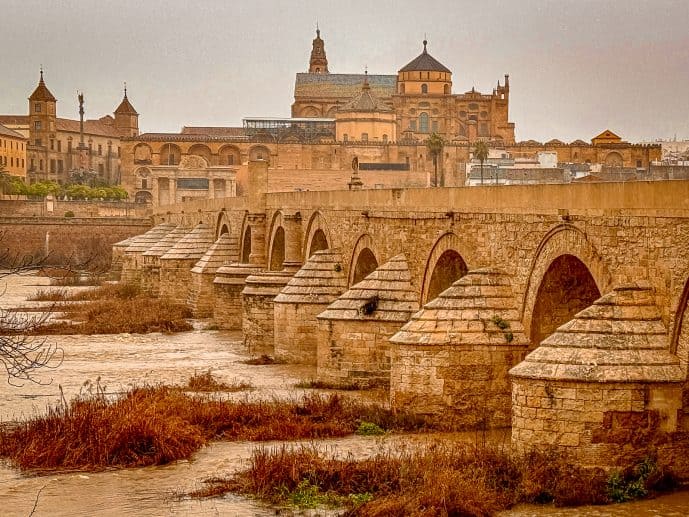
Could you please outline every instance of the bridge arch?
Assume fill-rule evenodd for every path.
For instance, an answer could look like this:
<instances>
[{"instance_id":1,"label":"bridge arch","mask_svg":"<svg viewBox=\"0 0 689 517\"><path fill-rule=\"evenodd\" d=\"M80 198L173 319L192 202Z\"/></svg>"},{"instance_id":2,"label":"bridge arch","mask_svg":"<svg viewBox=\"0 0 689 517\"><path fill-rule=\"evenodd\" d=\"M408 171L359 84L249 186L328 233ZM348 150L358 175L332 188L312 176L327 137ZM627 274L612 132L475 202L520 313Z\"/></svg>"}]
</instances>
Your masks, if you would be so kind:
<instances>
[{"instance_id":1,"label":"bridge arch","mask_svg":"<svg viewBox=\"0 0 689 517\"><path fill-rule=\"evenodd\" d=\"M571 224L561 224L550 230L541 241L534 256L526 286L522 307L522 319L530 341L531 349L537 347L543 339L552 333L556 328L570 320L578 312L589 306L604 293L612 288L612 278L600 255L588 239L584 231Z\"/></svg>"},{"instance_id":2,"label":"bridge arch","mask_svg":"<svg viewBox=\"0 0 689 517\"><path fill-rule=\"evenodd\" d=\"M248 218L246 214L245 216L242 225L241 241L240 248L240 263L245 264L249 263L249 258L251 251L252 240L251 235L251 227L248 222Z\"/></svg>"},{"instance_id":3,"label":"bridge arch","mask_svg":"<svg viewBox=\"0 0 689 517\"><path fill-rule=\"evenodd\" d=\"M331 248L332 242L327 224L325 218L319 211L315 211L311 216L308 222L306 230L306 237L303 244L303 253L304 261L308 260L315 252Z\"/></svg>"},{"instance_id":4,"label":"bridge arch","mask_svg":"<svg viewBox=\"0 0 689 517\"><path fill-rule=\"evenodd\" d=\"M442 234L435 242L426 262L422 284L420 304L423 305L436 297L458 279L466 274L469 269L469 263L474 264L472 249L467 243L462 241L455 233L449 231Z\"/></svg>"},{"instance_id":5,"label":"bridge arch","mask_svg":"<svg viewBox=\"0 0 689 517\"><path fill-rule=\"evenodd\" d=\"M271 223L270 230L269 248L268 265L268 269L272 271L279 271L283 269L283 267L285 256L285 236L283 216L283 212L279 210L274 213Z\"/></svg>"},{"instance_id":6,"label":"bridge arch","mask_svg":"<svg viewBox=\"0 0 689 517\"><path fill-rule=\"evenodd\" d=\"M370 234L363 234L358 239L353 250L350 263L348 285L351 286L361 281L376 269L378 268L379 262L375 252L375 244L373 239Z\"/></svg>"},{"instance_id":7,"label":"bridge arch","mask_svg":"<svg viewBox=\"0 0 689 517\"><path fill-rule=\"evenodd\" d=\"M215 231L216 240L222 235L226 233L230 233L231 229L231 225L228 217L226 211L222 210L224 211L219 212L216 218Z\"/></svg>"}]
</instances>

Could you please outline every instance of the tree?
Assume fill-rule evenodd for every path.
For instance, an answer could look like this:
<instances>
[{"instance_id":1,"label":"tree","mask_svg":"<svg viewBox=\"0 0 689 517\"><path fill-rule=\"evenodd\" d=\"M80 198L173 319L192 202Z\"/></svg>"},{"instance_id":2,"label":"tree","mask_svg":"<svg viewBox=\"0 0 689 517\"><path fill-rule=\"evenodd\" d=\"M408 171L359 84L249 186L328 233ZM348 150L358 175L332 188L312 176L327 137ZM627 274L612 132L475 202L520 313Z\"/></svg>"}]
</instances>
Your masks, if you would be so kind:
<instances>
[{"instance_id":1,"label":"tree","mask_svg":"<svg viewBox=\"0 0 689 517\"><path fill-rule=\"evenodd\" d=\"M57 367L62 363L63 355L63 350L58 346L44 337L32 335L34 331L44 324L49 316L48 312L37 315L24 315L0 307L0 363L5 368L9 384L21 386L26 381L42 384L47 383L35 376L38 370ZM12 255L9 249L0 250L0 279L13 274L26 274L33 271L40 265L40 261L28 256L22 257Z\"/></svg>"},{"instance_id":2,"label":"tree","mask_svg":"<svg viewBox=\"0 0 689 517\"><path fill-rule=\"evenodd\" d=\"M442 156L442 153L445 142L441 136L434 132L430 136L426 143L427 148L432 157L433 161L434 169L434 177L433 186L438 186L438 158ZM441 181L441 186L444 186L444 181L445 180Z\"/></svg>"},{"instance_id":3,"label":"tree","mask_svg":"<svg viewBox=\"0 0 689 517\"><path fill-rule=\"evenodd\" d=\"M480 160L480 182L482 186L484 182L484 162L488 157L489 151L488 147L486 143L482 141L478 141L475 145L473 150L474 158Z\"/></svg>"}]
</instances>

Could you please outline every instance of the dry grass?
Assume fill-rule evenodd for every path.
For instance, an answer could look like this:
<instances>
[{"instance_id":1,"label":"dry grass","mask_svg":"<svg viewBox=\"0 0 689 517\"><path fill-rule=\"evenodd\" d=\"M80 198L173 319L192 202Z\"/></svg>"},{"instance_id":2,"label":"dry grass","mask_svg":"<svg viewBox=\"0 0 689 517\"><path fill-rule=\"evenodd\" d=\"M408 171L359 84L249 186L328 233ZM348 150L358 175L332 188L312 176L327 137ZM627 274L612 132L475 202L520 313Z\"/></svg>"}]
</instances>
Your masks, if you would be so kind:
<instances>
[{"instance_id":1,"label":"dry grass","mask_svg":"<svg viewBox=\"0 0 689 517\"><path fill-rule=\"evenodd\" d=\"M310 395L295 401L241 401L217 400L185 394L182 389L161 386L134 389L115 401L108 400L101 394L79 399L50 409L46 416L35 417L11 429L0 429L0 455L24 470L47 469L71 469L94 470L110 467L131 467L163 464L188 457L210 440L251 440L255 441L339 437L354 433L362 420L374 423L385 429L411 430L409 419L402 418L379 406L365 406L336 395L325 397Z\"/></svg>"},{"instance_id":2,"label":"dry grass","mask_svg":"<svg viewBox=\"0 0 689 517\"><path fill-rule=\"evenodd\" d=\"M190 377L185 388L186 390L198 392L216 392L220 391L227 392L235 392L247 390L254 388L251 384L243 381L234 381L230 384L219 381L213 376L210 370L205 371L207 372L200 373L196 373Z\"/></svg>"},{"instance_id":3,"label":"dry grass","mask_svg":"<svg viewBox=\"0 0 689 517\"><path fill-rule=\"evenodd\" d=\"M68 295L64 289L38 289L35 294L27 298L30 301L51 301L55 302L60 301L65 301L68 299Z\"/></svg>"},{"instance_id":4,"label":"dry grass","mask_svg":"<svg viewBox=\"0 0 689 517\"><path fill-rule=\"evenodd\" d=\"M63 299L67 301L88 302L62 305L60 309L69 321L49 323L35 330L34 334L108 334L123 333L176 332L191 330L193 326L186 320L192 317L191 311L186 306L173 303L165 299L154 298L143 293L138 286L127 284L105 284L99 287L67 295Z\"/></svg>"},{"instance_id":5,"label":"dry grass","mask_svg":"<svg viewBox=\"0 0 689 517\"><path fill-rule=\"evenodd\" d=\"M295 384L295 388L306 389L331 390L351 391L360 390L363 388L358 384L353 382L349 383L337 383L329 382L313 379L305 381L301 381Z\"/></svg>"},{"instance_id":6,"label":"dry grass","mask_svg":"<svg viewBox=\"0 0 689 517\"><path fill-rule=\"evenodd\" d=\"M327 458L313 446L262 448L255 449L248 469L228 479L209 479L204 488L191 495L195 497L218 496L230 491L253 496L274 504L295 504L308 507L335 504L347 508L345 515L378 517L394 515L417 516L488 516L519 503L553 503L557 506L577 506L587 504L606 504L611 502L610 479L602 469L583 469L552 453L532 453L522 456L512 456L504 449L460 444L437 445L392 452L388 451L363 460ZM657 480L662 477L662 469L655 469L656 474L643 479L646 492L661 485Z\"/></svg>"}]
</instances>

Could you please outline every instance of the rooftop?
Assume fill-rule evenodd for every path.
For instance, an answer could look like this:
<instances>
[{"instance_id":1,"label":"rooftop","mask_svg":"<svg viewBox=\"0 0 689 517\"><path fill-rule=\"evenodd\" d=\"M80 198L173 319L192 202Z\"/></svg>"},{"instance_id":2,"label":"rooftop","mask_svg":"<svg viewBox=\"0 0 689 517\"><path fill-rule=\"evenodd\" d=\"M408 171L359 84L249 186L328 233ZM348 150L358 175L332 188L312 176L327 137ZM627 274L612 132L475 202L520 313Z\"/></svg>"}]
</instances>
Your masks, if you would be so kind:
<instances>
[{"instance_id":1,"label":"rooftop","mask_svg":"<svg viewBox=\"0 0 689 517\"><path fill-rule=\"evenodd\" d=\"M427 40L423 41L424 48L422 53L417 57L399 70L400 72L419 71L436 71L450 73L452 72L427 52Z\"/></svg>"}]
</instances>

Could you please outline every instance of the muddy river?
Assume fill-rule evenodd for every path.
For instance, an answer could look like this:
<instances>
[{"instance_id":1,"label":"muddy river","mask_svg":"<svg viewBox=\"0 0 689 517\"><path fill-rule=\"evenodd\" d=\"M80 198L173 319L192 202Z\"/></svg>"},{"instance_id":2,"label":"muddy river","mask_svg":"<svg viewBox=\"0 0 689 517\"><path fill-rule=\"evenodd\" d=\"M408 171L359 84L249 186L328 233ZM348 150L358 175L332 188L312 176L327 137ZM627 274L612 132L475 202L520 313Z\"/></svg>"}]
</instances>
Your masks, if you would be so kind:
<instances>
[{"instance_id":1,"label":"muddy river","mask_svg":"<svg viewBox=\"0 0 689 517\"><path fill-rule=\"evenodd\" d=\"M290 365L251 366L241 363L247 357L242 349L240 332L196 330L173 335L154 334L142 335L125 334L102 336L57 336L49 338L64 350L64 359L58 369L41 371L38 378L46 384L27 383L17 388L0 379L0 421L12 421L43 412L47 406L93 389L98 382L109 393L115 394L133 386L149 383L183 384L194 373L210 369L219 380L226 382L246 382L255 387L252 391L232 396L298 398L304 391L293 387L297 382L314 378L315 368ZM216 515L227 516L276 515L276 510L246 498L230 495L217 499L191 500L182 495L198 487L204 478L227 475L242 468L257 444L245 442L217 442L201 450L189 461L181 461L167 466L89 473L68 473L43 476L27 476L0 462L0 516L92 516L119 516ZM538 506L522 506L500 514L504 516L562 516L585 515L605 516L652 515L683 516L689 514L689 492L681 492L652 500L613 506L566 509ZM352 437L314 442L331 454L363 458L389 447L400 447L402 443L435 440L438 436ZM26 301L37 289L47 289L47 279L31 276L11 276L1 280L4 293L0 299L2 308L25 308L29 313L50 304ZM441 437L456 440L476 440L473 432ZM337 515L334 511L310 511L307 515ZM492 436L493 440L506 441L508 437L498 433ZM280 445L267 443L260 446Z\"/></svg>"}]
</instances>

